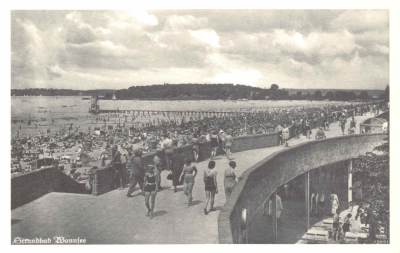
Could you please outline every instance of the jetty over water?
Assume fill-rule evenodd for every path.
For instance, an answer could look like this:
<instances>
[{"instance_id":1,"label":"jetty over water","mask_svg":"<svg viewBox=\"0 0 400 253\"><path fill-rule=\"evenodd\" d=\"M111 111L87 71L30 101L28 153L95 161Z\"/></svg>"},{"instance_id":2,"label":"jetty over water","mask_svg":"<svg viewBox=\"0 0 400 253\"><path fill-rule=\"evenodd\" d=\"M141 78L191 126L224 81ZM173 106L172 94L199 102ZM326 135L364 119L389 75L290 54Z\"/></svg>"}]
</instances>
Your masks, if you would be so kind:
<instances>
[{"instance_id":1,"label":"jetty over water","mask_svg":"<svg viewBox=\"0 0 400 253\"><path fill-rule=\"evenodd\" d=\"M259 231L258 235L249 233L245 235L248 243L269 243L265 239L269 229L263 229L261 218L259 209L263 204L260 198L266 200L276 189L275 185L265 188L263 184L258 185L250 172L258 170L271 159L279 166L279 161L295 162L300 157L307 154L311 156L303 159L302 168L296 172L285 166L272 170L268 180L275 180L278 185L283 180L297 176L324 164L350 159L358 152L363 153L387 138L387 134L347 135L343 136L340 127L334 122L326 133L327 140L311 140L304 137L289 140L289 148L276 145L278 138L275 134L239 137L235 141L237 145L241 145L233 155L239 175L243 173L244 179L237 184L229 200L225 199L223 180L224 170L229 167L227 157L217 156L216 167L219 192L216 196L215 206L217 210L205 216L203 212L205 196L204 192L203 173L210 159L204 158L195 165L199 171L193 190L193 203L189 208L185 208L186 198L181 189L175 194L170 181L166 180L167 171L162 172L162 185L164 189L157 194L153 220L146 217L146 209L143 196L136 190L131 198L126 197L127 187L124 191L110 189L107 179L111 174L106 170L99 170L93 191L97 194L84 194L57 192L51 181L38 178L39 182L47 182L47 184L35 186L49 192L37 199L12 210L12 243L15 238L51 238L58 236L69 238L84 238L88 244L204 244L227 243L245 243L238 210L246 205L249 214L254 216L248 216L247 227L258 227ZM286 223L287 229L294 230L284 243L295 243L304 235L306 228L292 228ZM359 130L359 123L372 116L355 116ZM253 190L247 191L246 181L254 183ZM274 143L267 147L262 140L267 140ZM308 220L308 227L317 220ZM306 225L307 217L303 218ZM49 178L54 174L48 173Z\"/></svg>"}]
</instances>

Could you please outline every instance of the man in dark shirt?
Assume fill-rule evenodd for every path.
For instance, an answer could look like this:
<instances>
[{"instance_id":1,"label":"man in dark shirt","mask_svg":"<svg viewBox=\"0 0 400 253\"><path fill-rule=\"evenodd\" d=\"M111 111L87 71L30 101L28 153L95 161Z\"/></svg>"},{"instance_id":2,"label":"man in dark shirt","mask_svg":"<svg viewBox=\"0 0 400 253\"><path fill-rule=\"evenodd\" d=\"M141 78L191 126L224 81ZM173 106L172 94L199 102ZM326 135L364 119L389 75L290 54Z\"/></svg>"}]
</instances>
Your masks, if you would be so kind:
<instances>
[{"instance_id":1,"label":"man in dark shirt","mask_svg":"<svg viewBox=\"0 0 400 253\"><path fill-rule=\"evenodd\" d=\"M140 189L142 190L142 194L144 195L143 181L144 181L144 169L143 164L141 159L142 153L143 152L139 149L133 152L133 155L131 151L129 153L126 158L127 158L127 167L129 171L130 185L127 195L128 197L132 197L131 193L134 191L136 184L139 184Z\"/></svg>"},{"instance_id":2,"label":"man in dark shirt","mask_svg":"<svg viewBox=\"0 0 400 253\"><path fill-rule=\"evenodd\" d=\"M112 149L112 161L111 159L110 166L112 166L113 164L115 171L114 178L115 184L115 188L117 188L117 180L121 181L120 182L120 188L118 189L122 190L124 188L123 183L123 179L122 174L123 176L123 170L121 162L121 154L118 150L118 146L116 145L114 145Z\"/></svg>"}]
</instances>

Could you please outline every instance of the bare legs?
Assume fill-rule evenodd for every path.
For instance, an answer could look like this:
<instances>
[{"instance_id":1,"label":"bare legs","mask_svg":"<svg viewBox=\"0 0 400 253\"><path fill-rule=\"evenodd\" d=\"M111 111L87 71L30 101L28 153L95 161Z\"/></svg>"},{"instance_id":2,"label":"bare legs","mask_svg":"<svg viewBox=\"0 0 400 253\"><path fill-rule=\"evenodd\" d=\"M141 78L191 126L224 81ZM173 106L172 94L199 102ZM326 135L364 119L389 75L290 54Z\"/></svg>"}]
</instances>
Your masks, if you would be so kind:
<instances>
[{"instance_id":1,"label":"bare legs","mask_svg":"<svg viewBox=\"0 0 400 253\"><path fill-rule=\"evenodd\" d=\"M204 212L207 216L208 212L207 209L209 201L210 203L210 212L215 210L214 207L215 191L205 191L206 197L206 199L204 207Z\"/></svg>"},{"instance_id":2,"label":"bare legs","mask_svg":"<svg viewBox=\"0 0 400 253\"><path fill-rule=\"evenodd\" d=\"M151 220L153 217L153 213L155 205L156 190L152 192L145 192L145 204L148 210L147 216L151 216L150 217ZM151 196L151 207L149 203L149 202Z\"/></svg>"},{"instance_id":3,"label":"bare legs","mask_svg":"<svg viewBox=\"0 0 400 253\"><path fill-rule=\"evenodd\" d=\"M211 160L213 160L215 158L216 154L217 147L213 147L211 153Z\"/></svg>"},{"instance_id":4,"label":"bare legs","mask_svg":"<svg viewBox=\"0 0 400 253\"><path fill-rule=\"evenodd\" d=\"M226 148L226 155L228 159L230 159L231 153L231 152L230 148Z\"/></svg>"},{"instance_id":5,"label":"bare legs","mask_svg":"<svg viewBox=\"0 0 400 253\"><path fill-rule=\"evenodd\" d=\"M190 203L191 205L192 199L192 192L194 184L195 183L185 183L184 186L184 194L187 195L188 199L187 204L186 203L185 207L189 207Z\"/></svg>"},{"instance_id":6,"label":"bare legs","mask_svg":"<svg viewBox=\"0 0 400 253\"><path fill-rule=\"evenodd\" d=\"M198 150L193 150L195 161L198 162L199 156L198 152L196 151Z\"/></svg>"}]
</instances>

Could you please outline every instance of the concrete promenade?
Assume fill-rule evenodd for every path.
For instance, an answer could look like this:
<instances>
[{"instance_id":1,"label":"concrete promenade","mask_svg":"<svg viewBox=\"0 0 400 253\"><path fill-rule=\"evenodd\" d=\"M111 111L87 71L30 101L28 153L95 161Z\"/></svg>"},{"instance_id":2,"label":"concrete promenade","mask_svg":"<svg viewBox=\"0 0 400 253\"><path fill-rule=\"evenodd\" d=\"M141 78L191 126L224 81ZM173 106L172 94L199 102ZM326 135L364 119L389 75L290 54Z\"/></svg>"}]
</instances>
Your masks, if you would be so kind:
<instances>
[{"instance_id":1,"label":"concrete promenade","mask_svg":"<svg viewBox=\"0 0 400 253\"><path fill-rule=\"evenodd\" d=\"M225 197L223 185L223 174L229 162L226 157L218 156L216 162L216 170L218 174L218 188L219 192L216 196L215 206L217 210L205 216L203 212L205 196L204 192L203 173L211 159L195 164L199 172L196 178L193 193L193 203L189 208L185 208L187 197L183 194L181 185L178 189L178 193L174 193L171 181L166 180L167 172L162 172L162 185L164 189L157 193L154 217L151 221L146 215L147 210L144 204L144 196L138 195L139 190L134 191L132 199L126 197L127 189L112 191L97 197L86 195L62 193L50 193L28 204L12 210L12 241L15 237L28 238L53 238L58 236L70 239L77 238L85 238L87 243L98 244L211 244L218 243L218 215L225 202ZM280 146L261 149L251 150L233 154L233 159L237 164L239 174L269 155L284 148ZM327 138L342 135L338 122L330 124L330 131L326 131ZM302 135L299 139L292 139L288 142L290 146L309 141L311 141ZM355 116L357 124L356 133L359 133L359 123L364 120L373 116L369 114L365 116ZM351 119L349 118L346 127L346 134ZM314 129L311 140L315 138L316 129Z\"/></svg>"}]
</instances>

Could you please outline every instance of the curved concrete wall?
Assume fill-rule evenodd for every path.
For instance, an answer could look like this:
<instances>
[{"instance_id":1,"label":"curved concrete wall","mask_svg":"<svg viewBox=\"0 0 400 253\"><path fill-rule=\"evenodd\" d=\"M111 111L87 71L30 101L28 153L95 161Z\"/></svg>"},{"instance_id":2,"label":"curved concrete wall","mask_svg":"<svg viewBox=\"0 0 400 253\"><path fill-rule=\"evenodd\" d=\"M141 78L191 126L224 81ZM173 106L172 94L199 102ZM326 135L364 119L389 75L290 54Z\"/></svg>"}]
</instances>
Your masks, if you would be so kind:
<instances>
[{"instance_id":1,"label":"curved concrete wall","mask_svg":"<svg viewBox=\"0 0 400 253\"><path fill-rule=\"evenodd\" d=\"M51 168L46 168L37 170L17 176L13 177L11 180L11 208L13 209L30 202L50 192L61 192L89 194L90 192L85 187L85 186L78 183L65 174L54 167L49 167Z\"/></svg>"},{"instance_id":2,"label":"curved concrete wall","mask_svg":"<svg viewBox=\"0 0 400 253\"><path fill-rule=\"evenodd\" d=\"M310 170L329 164L353 158L372 150L376 146L380 144L389 135L385 134L370 134L368 135L353 135L343 136L321 140L316 140L294 146L290 148L274 153L250 168L242 174L242 179L236 185L231 195L219 216L218 225L219 243L241 243L241 224L242 208L247 209L248 220L271 194L281 185Z\"/></svg>"},{"instance_id":3,"label":"curved concrete wall","mask_svg":"<svg viewBox=\"0 0 400 253\"><path fill-rule=\"evenodd\" d=\"M365 120L360 123L360 134L364 133L367 126L368 128L369 126L371 133L382 133L382 124L386 121L384 120L389 120L389 111L386 111L373 118L369 118Z\"/></svg>"}]
</instances>

